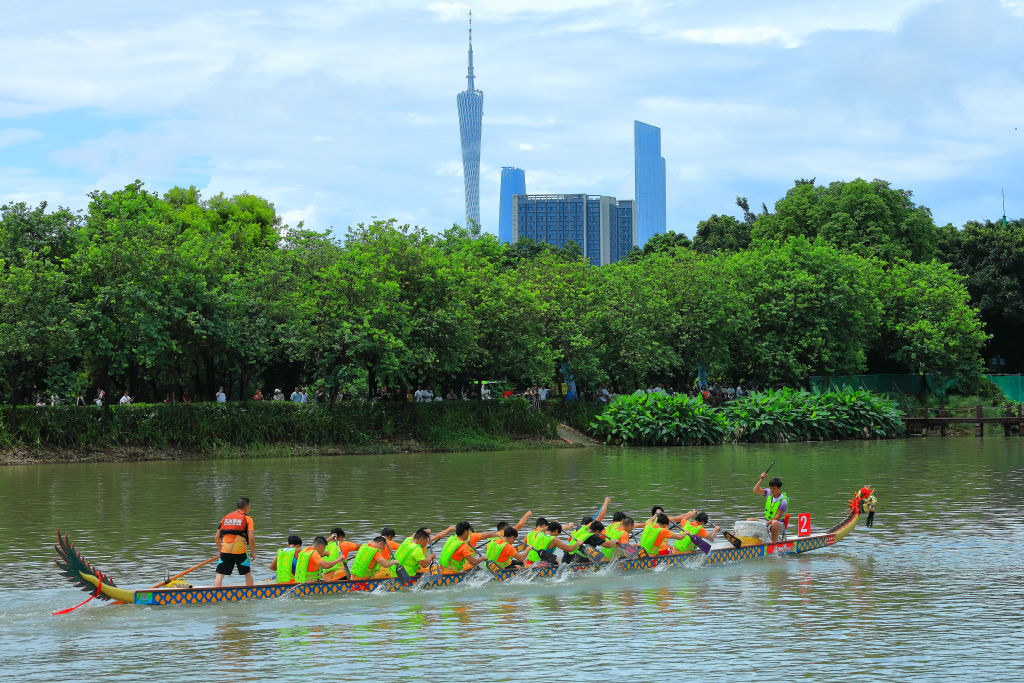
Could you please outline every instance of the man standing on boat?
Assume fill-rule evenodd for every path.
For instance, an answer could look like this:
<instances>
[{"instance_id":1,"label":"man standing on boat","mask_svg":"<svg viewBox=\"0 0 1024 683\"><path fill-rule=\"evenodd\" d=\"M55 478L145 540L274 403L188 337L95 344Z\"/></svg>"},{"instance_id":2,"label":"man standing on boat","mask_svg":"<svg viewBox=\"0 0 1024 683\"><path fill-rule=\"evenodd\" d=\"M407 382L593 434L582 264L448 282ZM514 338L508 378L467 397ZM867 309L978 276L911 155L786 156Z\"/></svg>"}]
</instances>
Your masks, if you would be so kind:
<instances>
[{"instance_id":1,"label":"man standing on boat","mask_svg":"<svg viewBox=\"0 0 1024 683\"><path fill-rule=\"evenodd\" d=\"M216 568L215 587L221 587L224 577L232 574L233 569L237 567L239 575L244 577L247 586L252 586L254 582L251 573L251 561L255 559L255 545L253 519L248 515L251 503L247 497L241 497L236 504L236 510L222 518L215 537L215 544L221 556Z\"/></svg>"},{"instance_id":2,"label":"man standing on boat","mask_svg":"<svg viewBox=\"0 0 1024 683\"><path fill-rule=\"evenodd\" d=\"M782 480L778 477L772 478L768 483L768 488L760 488L768 473L761 473L760 478L753 488L754 493L766 498L765 505L764 518L770 532L773 543L778 543L782 531L786 528L788 501L788 495L782 492Z\"/></svg>"}]
</instances>

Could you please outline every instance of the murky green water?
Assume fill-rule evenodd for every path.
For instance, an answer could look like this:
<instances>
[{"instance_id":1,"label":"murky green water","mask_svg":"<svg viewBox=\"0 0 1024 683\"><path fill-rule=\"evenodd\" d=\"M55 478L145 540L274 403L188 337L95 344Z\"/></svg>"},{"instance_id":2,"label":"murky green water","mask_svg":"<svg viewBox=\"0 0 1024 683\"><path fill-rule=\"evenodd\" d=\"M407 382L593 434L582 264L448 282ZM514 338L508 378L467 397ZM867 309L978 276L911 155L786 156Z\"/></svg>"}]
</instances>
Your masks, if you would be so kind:
<instances>
[{"instance_id":1,"label":"murky green water","mask_svg":"<svg viewBox=\"0 0 1024 683\"><path fill-rule=\"evenodd\" d=\"M5 680L181 679L470 680L763 680L1020 679L1024 674L1020 626L1024 608L1024 438L988 438L651 450L569 450L475 454L370 456L281 460L0 467L0 672ZM479 528L518 518L526 508L555 519L577 519L610 494L614 508L640 514L656 502L676 511L701 506L722 523L757 513L761 503L750 491L758 473L773 460L797 511L808 512L819 530L841 519L853 490L866 483L876 486L881 508L874 529L859 528L837 546L794 557L776 557L721 567L682 567L664 571L512 586L489 583L432 593L348 596L170 608L106 606L96 601L63 618L49 612L78 603L85 594L62 582L51 563L54 528L69 532L87 558L128 587L150 584L213 555L213 528L239 495L251 496L257 531L257 565L265 568L287 533L310 537L339 524L361 541L388 524L403 532L468 519ZM189 576L197 584L213 580L210 566Z\"/></svg>"}]
</instances>

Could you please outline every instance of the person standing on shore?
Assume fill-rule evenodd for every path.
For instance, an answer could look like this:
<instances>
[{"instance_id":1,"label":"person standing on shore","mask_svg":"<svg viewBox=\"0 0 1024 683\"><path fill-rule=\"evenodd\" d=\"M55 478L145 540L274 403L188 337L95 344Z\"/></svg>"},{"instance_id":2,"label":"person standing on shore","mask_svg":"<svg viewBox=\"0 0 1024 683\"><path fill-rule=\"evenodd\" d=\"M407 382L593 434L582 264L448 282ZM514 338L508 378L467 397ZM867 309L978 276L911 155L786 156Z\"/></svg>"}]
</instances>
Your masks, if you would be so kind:
<instances>
[{"instance_id":1,"label":"person standing on shore","mask_svg":"<svg viewBox=\"0 0 1024 683\"><path fill-rule=\"evenodd\" d=\"M217 403L226 403L226 395L223 387L219 387L218 391L215 398Z\"/></svg>"},{"instance_id":2,"label":"person standing on shore","mask_svg":"<svg viewBox=\"0 0 1024 683\"><path fill-rule=\"evenodd\" d=\"M255 558L255 543L253 519L249 516L250 508L250 500L246 497L240 497L236 505L236 510L223 517L215 535L215 543L221 559L216 567L215 587L221 587L224 577L232 574L233 569L237 567L239 575L244 577L247 586L252 586L254 582L251 573L251 563Z\"/></svg>"}]
</instances>

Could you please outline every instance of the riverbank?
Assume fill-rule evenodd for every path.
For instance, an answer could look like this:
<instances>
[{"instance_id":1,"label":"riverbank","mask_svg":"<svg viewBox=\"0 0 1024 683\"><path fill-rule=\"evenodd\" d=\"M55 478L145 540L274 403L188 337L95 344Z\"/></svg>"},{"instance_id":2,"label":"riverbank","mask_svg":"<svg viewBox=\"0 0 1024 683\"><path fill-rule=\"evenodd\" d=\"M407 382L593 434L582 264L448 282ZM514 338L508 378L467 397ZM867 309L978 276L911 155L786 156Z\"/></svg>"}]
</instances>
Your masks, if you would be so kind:
<instances>
[{"instance_id":1,"label":"riverbank","mask_svg":"<svg viewBox=\"0 0 1024 683\"><path fill-rule=\"evenodd\" d=\"M0 462L7 463L204 459L409 452L500 450L524 445L546 447L566 445L556 434L559 419L553 411L535 409L526 401L516 399L484 402L396 403L355 401L329 405L274 403L189 404L161 405L22 407L4 410L0 440Z\"/></svg>"}]
</instances>

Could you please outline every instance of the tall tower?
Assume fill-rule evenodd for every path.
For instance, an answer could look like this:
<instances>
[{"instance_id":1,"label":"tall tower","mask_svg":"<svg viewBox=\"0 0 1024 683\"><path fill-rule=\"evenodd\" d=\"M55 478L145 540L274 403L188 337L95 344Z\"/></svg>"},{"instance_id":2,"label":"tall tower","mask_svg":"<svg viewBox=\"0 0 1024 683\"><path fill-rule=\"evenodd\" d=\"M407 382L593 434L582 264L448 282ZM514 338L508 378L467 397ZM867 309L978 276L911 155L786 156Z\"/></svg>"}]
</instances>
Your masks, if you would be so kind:
<instances>
[{"instance_id":1,"label":"tall tower","mask_svg":"<svg viewBox=\"0 0 1024 683\"><path fill-rule=\"evenodd\" d=\"M472 224L480 225L479 194L479 182L482 118L483 92L475 88L474 80L472 38L472 19L470 10L469 27L468 72L467 74L468 86L466 90L458 94L457 99L464 175L466 215L467 227Z\"/></svg>"},{"instance_id":2,"label":"tall tower","mask_svg":"<svg viewBox=\"0 0 1024 683\"><path fill-rule=\"evenodd\" d=\"M665 160L661 155L661 131L658 127L638 121L634 121L635 190L637 247L643 247L647 240L656 233L664 233L666 229L666 171Z\"/></svg>"},{"instance_id":3,"label":"tall tower","mask_svg":"<svg viewBox=\"0 0 1024 683\"><path fill-rule=\"evenodd\" d=\"M513 239L513 196L526 194L525 175L524 170L513 167L502 167L500 191L499 220L498 236L502 242L511 243Z\"/></svg>"}]
</instances>

